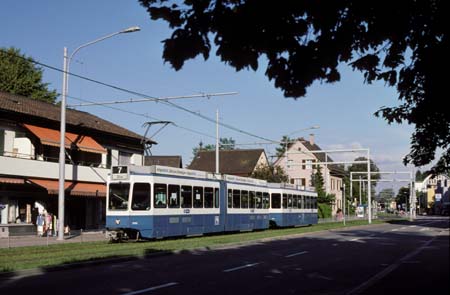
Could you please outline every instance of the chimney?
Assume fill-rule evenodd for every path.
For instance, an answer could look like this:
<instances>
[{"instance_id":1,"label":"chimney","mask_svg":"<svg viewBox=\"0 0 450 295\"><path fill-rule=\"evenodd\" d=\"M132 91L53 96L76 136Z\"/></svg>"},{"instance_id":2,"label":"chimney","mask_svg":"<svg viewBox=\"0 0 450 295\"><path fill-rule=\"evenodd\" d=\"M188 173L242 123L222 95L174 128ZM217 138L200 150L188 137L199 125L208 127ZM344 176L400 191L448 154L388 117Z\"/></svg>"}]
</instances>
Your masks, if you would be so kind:
<instances>
[{"instance_id":1,"label":"chimney","mask_svg":"<svg viewBox=\"0 0 450 295\"><path fill-rule=\"evenodd\" d=\"M316 144L314 142L315 137L314 139L314 134L311 133L309 136L309 141L311 145L312 145Z\"/></svg>"}]
</instances>

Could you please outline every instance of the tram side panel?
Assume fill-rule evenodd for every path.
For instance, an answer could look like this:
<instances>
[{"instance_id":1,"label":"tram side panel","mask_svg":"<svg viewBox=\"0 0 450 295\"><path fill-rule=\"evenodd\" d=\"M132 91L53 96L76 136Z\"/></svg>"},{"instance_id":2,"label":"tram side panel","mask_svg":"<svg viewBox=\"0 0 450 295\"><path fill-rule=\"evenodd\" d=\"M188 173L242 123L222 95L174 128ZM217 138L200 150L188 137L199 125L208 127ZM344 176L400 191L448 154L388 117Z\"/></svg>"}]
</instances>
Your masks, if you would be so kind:
<instances>
[{"instance_id":1,"label":"tram side panel","mask_svg":"<svg viewBox=\"0 0 450 295\"><path fill-rule=\"evenodd\" d=\"M269 226L269 215L268 209L263 207L263 193L267 193L267 189L265 187L261 186L246 185L224 182L224 200L226 212L225 231L248 231L260 229L267 229Z\"/></svg>"}]
</instances>

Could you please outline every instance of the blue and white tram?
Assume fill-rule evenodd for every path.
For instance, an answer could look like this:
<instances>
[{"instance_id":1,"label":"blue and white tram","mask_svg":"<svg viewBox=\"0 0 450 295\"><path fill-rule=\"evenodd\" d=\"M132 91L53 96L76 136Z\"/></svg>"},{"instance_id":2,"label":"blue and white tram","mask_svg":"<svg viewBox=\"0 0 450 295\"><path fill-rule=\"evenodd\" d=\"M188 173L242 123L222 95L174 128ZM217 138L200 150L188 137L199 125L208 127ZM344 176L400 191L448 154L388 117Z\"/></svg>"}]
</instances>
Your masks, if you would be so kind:
<instances>
[{"instance_id":1,"label":"blue and white tram","mask_svg":"<svg viewBox=\"0 0 450 295\"><path fill-rule=\"evenodd\" d=\"M279 227L297 226L315 224L318 222L317 209L317 193L305 190L299 190L293 185L289 184L269 183L269 191L271 196L270 217L270 222L272 226Z\"/></svg>"},{"instance_id":2,"label":"blue and white tram","mask_svg":"<svg viewBox=\"0 0 450 295\"><path fill-rule=\"evenodd\" d=\"M125 238L159 238L175 236L188 236L227 231L248 231L269 228L269 220L273 220L279 226L305 225L317 223L317 205L314 193L296 190L285 185L269 184L263 180L227 175L218 176L207 172L160 166L114 166L108 179L107 190L106 226L110 238L114 240Z\"/></svg>"},{"instance_id":3,"label":"blue and white tram","mask_svg":"<svg viewBox=\"0 0 450 295\"><path fill-rule=\"evenodd\" d=\"M219 195L220 181L211 174L206 172L159 166L114 166L108 182L108 188L106 216L106 227L111 238L115 239L139 237L146 238L158 238L174 236L193 235L214 232L222 232L224 228L220 209L221 205Z\"/></svg>"}]
</instances>

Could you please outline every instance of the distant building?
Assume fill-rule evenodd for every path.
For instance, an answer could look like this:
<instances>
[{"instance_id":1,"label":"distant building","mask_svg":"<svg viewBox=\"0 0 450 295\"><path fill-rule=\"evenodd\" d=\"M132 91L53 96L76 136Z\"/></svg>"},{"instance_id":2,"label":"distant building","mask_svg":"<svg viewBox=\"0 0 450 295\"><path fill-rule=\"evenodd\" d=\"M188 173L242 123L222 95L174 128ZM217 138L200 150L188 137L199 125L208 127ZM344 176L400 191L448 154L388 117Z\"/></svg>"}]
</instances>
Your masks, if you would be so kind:
<instances>
[{"instance_id":1,"label":"distant building","mask_svg":"<svg viewBox=\"0 0 450 295\"><path fill-rule=\"evenodd\" d=\"M281 166L288 176L290 183L309 189L312 189L313 185L313 175L316 171L314 163L317 162L330 162L334 161L330 157L323 153L306 153L312 151L321 151L321 149L315 142L314 135L311 134L309 140L303 138L299 138L292 143L290 145L286 153L275 161L274 165ZM323 164L321 165L321 171L324 178L324 188L327 194L335 194L335 202L332 206L333 215L336 214L337 209L343 209L342 195L343 177L344 171L332 165L328 166Z\"/></svg>"},{"instance_id":2,"label":"distant building","mask_svg":"<svg viewBox=\"0 0 450 295\"><path fill-rule=\"evenodd\" d=\"M37 214L44 210L49 213L58 214L58 198L60 123L60 106L0 91L0 209L0 224L9 224L13 223L28 224L35 223ZM103 227L105 220L106 179L111 165L125 165L129 164L142 165L144 149L141 136L117 125L85 112L67 109L66 116L66 158L65 224L74 229L81 228L86 229ZM146 140L151 144L156 142Z\"/></svg>"},{"instance_id":3,"label":"distant building","mask_svg":"<svg viewBox=\"0 0 450 295\"><path fill-rule=\"evenodd\" d=\"M145 156L145 166L159 165L177 168L183 168L182 161L182 157L180 156Z\"/></svg>"},{"instance_id":4,"label":"distant building","mask_svg":"<svg viewBox=\"0 0 450 295\"><path fill-rule=\"evenodd\" d=\"M449 199L448 201L450 190L450 178L446 175L441 174L439 175L434 175L430 174L421 182L415 182L415 190L420 192L426 199L418 199L420 208L429 211L431 210L439 215L444 205L448 205Z\"/></svg>"},{"instance_id":5,"label":"distant building","mask_svg":"<svg viewBox=\"0 0 450 295\"><path fill-rule=\"evenodd\" d=\"M235 150L220 150L219 155L219 173L234 175L248 177L260 166L268 166L268 161L264 149L239 149ZM188 168L190 169L211 172L215 172L216 168L216 156L215 151L198 151Z\"/></svg>"}]
</instances>

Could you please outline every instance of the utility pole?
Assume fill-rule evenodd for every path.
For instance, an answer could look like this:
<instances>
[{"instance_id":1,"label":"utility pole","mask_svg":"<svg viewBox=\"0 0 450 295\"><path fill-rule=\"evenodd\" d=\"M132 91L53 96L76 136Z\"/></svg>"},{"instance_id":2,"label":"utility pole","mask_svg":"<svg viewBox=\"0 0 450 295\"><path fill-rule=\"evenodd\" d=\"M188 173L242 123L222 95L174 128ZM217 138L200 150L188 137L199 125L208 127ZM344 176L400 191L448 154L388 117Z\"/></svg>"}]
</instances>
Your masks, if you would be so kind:
<instances>
[{"instance_id":1,"label":"utility pole","mask_svg":"<svg viewBox=\"0 0 450 295\"><path fill-rule=\"evenodd\" d=\"M217 108L216 113L216 170L216 174L219 174L219 111Z\"/></svg>"},{"instance_id":2,"label":"utility pole","mask_svg":"<svg viewBox=\"0 0 450 295\"><path fill-rule=\"evenodd\" d=\"M346 215L345 204L346 199L345 194L345 183L343 183L343 222L344 226L346 225L346 221L345 216Z\"/></svg>"},{"instance_id":3,"label":"utility pole","mask_svg":"<svg viewBox=\"0 0 450 295\"><path fill-rule=\"evenodd\" d=\"M361 198L362 194L362 190L361 187L362 189L361 175L359 178L359 204L361 207L362 203L362 196Z\"/></svg>"}]
</instances>

